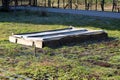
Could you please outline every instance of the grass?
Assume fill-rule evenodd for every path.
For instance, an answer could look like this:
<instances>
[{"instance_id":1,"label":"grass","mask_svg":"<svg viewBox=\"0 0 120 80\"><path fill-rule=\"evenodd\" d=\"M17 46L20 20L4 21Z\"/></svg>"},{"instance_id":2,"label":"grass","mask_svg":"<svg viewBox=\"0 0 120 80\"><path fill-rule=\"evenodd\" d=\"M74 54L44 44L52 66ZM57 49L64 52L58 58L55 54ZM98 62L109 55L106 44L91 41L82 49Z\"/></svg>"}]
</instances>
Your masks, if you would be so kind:
<instances>
[{"instance_id":1,"label":"grass","mask_svg":"<svg viewBox=\"0 0 120 80\"><path fill-rule=\"evenodd\" d=\"M48 13L48 16L44 17L43 17L37 12L32 12L20 11L15 14L13 12L7 13L0 13L0 78L1 80L12 79L10 80L17 78L17 80L24 80L28 78L30 78L33 80L42 80L46 79L53 80L53 79L60 80L119 80L120 78L120 35L120 22L119 24L120 19L114 19L106 18L94 17L78 15L66 14L64 14ZM11 43L8 41L8 37L13 33L15 34L19 33L32 32L48 30L65 28L71 25L80 28L85 28L99 30L97 29L102 29L108 32L110 39L102 41L91 41L75 44L71 44L62 46L54 49L49 47L46 47L42 49L38 49L36 55L37 56L33 56L34 50L35 49L24 46Z\"/></svg>"}]
</instances>

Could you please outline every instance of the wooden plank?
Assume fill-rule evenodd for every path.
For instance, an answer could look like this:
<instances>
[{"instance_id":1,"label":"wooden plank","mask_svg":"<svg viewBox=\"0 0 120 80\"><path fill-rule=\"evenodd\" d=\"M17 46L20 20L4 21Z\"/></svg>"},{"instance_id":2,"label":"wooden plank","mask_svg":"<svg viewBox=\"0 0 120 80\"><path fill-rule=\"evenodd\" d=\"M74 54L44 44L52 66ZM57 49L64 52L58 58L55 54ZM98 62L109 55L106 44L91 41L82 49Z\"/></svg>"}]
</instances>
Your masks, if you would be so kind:
<instances>
[{"instance_id":1,"label":"wooden plank","mask_svg":"<svg viewBox=\"0 0 120 80\"><path fill-rule=\"evenodd\" d=\"M9 39L9 41L14 43L21 44L29 46L34 46L34 41L30 40L22 39L24 38L19 38L12 36L10 36Z\"/></svg>"},{"instance_id":2,"label":"wooden plank","mask_svg":"<svg viewBox=\"0 0 120 80\"><path fill-rule=\"evenodd\" d=\"M81 30L77 29L70 29L72 30L68 30L59 32L60 31L55 32L51 32L46 34L47 33L43 33L36 35L31 36L31 35L26 38L31 37L40 37L51 36L64 34L69 34L75 32L83 32L88 30L84 29L79 29Z\"/></svg>"},{"instance_id":3,"label":"wooden plank","mask_svg":"<svg viewBox=\"0 0 120 80\"><path fill-rule=\"evenodd\" d=\"M95 31L85 31L81 32L81 31L69 33L61 34L57 35L53 35L40 37L29 37L26 39L31 40L43 40L41 41L50 40L58 40L67 36L75 36L80 35L78 36L83 35L90 35L97 34L106 33L104 31L100 30L95 30L97 31L93 30Z\"/></svg>"},{"instance_id":4,"label":"wooden plank","mask_svg":"<svg viewBox=\"0 0 120 80\"><path fill-rule=\"evenodd\" d=\"M15 43L17 43L17 38L13 36L9 36L9 41Z\"/></svg>"},{"instance_id":5,"label":"wooden plank","mask_svg":"<svg viewBox=\"0 0 120 80\"><path fill-rule=\"evenodd\" d=\"M43 42L44 41L34 41L35 47L39 48L43 48L44 47Z\"/></svg>"},{"instance_id":6,"label":"wooden plank","mask_svg":"<svg viewBox=\"0 0 120 80\"><path fill-rule=\"evenodd\" d=\"M25 38L34 36L38 37L36 36L48 36L58 34L66 33L76 31L88 31L85 29L79 29L81 30L75 29L67 29L63 30L54 31L50 32L52 31L48 32L43 32L30 34L17 35L13 35L16 37L18 37Z\"/></svg>"},{"instance_id":7,"label":"wooden plank","mask_svg":"<svg viewBox=\"0 0 120 80\"><path fill-rule=\"evenodd\" d=\"M34 41L30 40L28 40L21 38L17 38L17 43L20 44L21 44L29 46L34 46Z\"/></svg>"},{"instance_id":8,"label":"wooden plank","mask_svg":"<svg viewBox=\"0 0 120 80\"><path fill-rule=\"evenodd\" d=\"M63 29L51 30L43 31L37 32L25 33L17 34L13 36L18 37L20 37L21 39L21 37L26 35L27 36L28 35L37 34L49 32L59 31L70 30L74 28L65 28Z\"/></svg>"}]
</instances>

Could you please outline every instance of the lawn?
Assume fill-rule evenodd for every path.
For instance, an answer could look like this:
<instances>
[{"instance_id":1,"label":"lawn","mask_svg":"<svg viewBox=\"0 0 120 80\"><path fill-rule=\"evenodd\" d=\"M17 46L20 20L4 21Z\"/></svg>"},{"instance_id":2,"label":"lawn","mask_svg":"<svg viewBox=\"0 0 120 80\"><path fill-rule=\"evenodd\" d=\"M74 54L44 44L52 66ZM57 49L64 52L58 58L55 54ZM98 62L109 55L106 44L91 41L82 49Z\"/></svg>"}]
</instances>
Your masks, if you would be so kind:
<instances>
[{"instance_id":1,"label":"lawn","mask_svg":"<svg viewBox=\"0 0 120 80\"><path fill-rule=\"evenodd\" d=\"M97 17L84 16L80 15L65 14L47 13L47 16L42 16L41 17L40 12L34 12L20 11L15 13L11 12L8 13L0 12L0 80L28 80L26 79L35 80L120 80L120 27L120 19L103 18ZM48 30L65 28L70 26L70 25L74 26L78 28L82 28L93 29L97 30L101 29L105 30L108 33L109 39L105 40L95 41L89 41L81 43L65 45L55 48L46 47L42 49L38 49L35 57L33 54L34 54L34 48L11 43L8 41L8 37L13 34L29 32L43 31Z\"/></svg>"}]
</instances>

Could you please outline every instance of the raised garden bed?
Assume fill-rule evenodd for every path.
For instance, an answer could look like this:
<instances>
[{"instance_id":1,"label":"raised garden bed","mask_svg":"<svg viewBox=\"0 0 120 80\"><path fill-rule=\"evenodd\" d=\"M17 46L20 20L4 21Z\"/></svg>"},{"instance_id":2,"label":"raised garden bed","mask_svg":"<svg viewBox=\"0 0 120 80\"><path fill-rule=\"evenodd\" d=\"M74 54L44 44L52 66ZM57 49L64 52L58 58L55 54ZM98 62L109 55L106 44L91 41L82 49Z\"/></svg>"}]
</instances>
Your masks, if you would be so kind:
<instances>
[{"instance_id":1,"label":"raised garden bed","mask_svg":"<svg viewBox=\"0 0 120 80\"><path fill-rule=\"evenodd\" d=\"M100 40L108 38L108 36L106 32L102 30L89 30L85 29L73 28L64 28L66 29L51 30L47 31L39 32L26 33L13 35L9 37L9 41L14 43L21 44L29 46L34 46L38 48L42 48L46 46L50 47L54 47L67 44L77 42L81 42L91 40Z\"/></svg>"}]
</instances>

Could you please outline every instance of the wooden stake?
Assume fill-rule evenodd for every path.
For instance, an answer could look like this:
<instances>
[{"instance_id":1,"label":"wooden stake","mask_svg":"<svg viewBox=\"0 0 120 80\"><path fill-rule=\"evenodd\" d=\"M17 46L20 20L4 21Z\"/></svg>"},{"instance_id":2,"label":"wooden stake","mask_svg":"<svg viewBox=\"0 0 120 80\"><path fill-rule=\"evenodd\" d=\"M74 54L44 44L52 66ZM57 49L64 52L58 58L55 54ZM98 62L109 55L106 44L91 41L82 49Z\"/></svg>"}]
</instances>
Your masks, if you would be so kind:
<instances>
[{"instance_id":1,"label":"wooden stake","mask_svg":"<svg viewBox=\"0 0 120 80\"><path fill-rule=\"evenodd\" d=\"M37 53L35 45L34 48L34 56L36 56L36 51Z\"/></svg>"}]
</instances>

